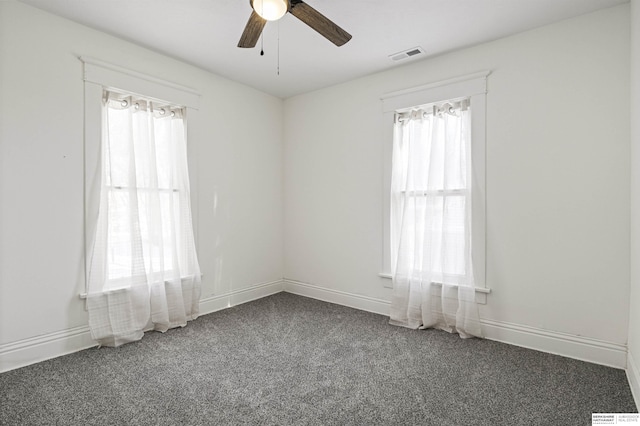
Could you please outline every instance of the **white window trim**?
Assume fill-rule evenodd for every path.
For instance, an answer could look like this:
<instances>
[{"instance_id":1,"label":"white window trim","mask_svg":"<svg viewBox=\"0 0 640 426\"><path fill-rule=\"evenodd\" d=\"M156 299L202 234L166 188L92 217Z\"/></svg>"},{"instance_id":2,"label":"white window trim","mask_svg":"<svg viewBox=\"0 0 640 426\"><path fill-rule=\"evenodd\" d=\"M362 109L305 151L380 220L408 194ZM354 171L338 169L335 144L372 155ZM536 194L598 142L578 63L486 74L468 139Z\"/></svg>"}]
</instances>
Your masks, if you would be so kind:
<instances>
[{"instance_id":1,"label":"white window trim","mask_svg":"<svg viewBox=\"0 0 640 426\"><path fill-rule=\"evenodd\" d=\"M476 291L476 302L486 304L486 294L491 292L486 283L486 170L485 166L486 156L486 100L487 86L486 81L490 71L480 72L386 94L381 97L385 127L383 150L383 182L382 186L383 196L383 244L380 277L391 279L390 248L390 195L394 116L396 112L424 105L469 97L471 109L473 200L472 236L473 240L473 262ZM387 280L383 286L391 288L391 282Z\"/></svg>"},{"instance_id":2,"label":"white window trim","mask_svg":"<svg viewBox=\"0 0 640 426\"><path fill-rule=\"evenodd\" d=\"M85 213L84 217L85 289L86 289L89 256L95 229L89 229L89 225L98 222L90 218L96 218L99 210L100 192L100 150L102 138L102 102L104 90L129 93L154 101L183 106L187 109L185 128L187 132L187 142L192 128L197 126L199 122L198 115L200 94L194 89L105 62L91 57L82 56L78 58L83 64L84 98L84 203ZM199 249L197 234L198 225L197 170L195 143L187 143L187 155L189 163L189 175L192 197L191 201L192 219L196 249ZM80 297L85 298L87 293L81 293Z\"/></svg>"},{"instance_id":3,"label":"white window trim","mask_svg":"<svg viewBox=\"0 0 640 426\"><path fill-rule=\"evenodd\" d=\"M148 99L184 106L190 109L199 110L200 94L194 89L128 69L90 57L82 56L78 58L84 63L83 78L86 83L94 83L105 89L128 93Z\"/></svg>"}]
</instances>

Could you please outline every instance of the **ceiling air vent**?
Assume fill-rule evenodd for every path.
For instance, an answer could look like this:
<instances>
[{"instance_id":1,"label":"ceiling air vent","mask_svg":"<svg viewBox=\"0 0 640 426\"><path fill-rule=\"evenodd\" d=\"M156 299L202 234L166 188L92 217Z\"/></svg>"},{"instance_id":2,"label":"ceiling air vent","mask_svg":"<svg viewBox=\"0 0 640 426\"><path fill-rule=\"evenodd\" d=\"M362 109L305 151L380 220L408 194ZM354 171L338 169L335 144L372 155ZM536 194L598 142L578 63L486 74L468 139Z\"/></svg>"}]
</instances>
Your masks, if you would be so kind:
<instances>
[{"instance_id":1,"label":"ceiling air vent","mask_svg":"<svg viewBox=\"0 0 640 426\"><path fill-rule=\"evenodd\" d=\"M415 57L421 55L425 53L424 49L418 46L407 50L390 55L388 56L394 61L401 61L406 59Z\"/></svg>"}]
</instances>

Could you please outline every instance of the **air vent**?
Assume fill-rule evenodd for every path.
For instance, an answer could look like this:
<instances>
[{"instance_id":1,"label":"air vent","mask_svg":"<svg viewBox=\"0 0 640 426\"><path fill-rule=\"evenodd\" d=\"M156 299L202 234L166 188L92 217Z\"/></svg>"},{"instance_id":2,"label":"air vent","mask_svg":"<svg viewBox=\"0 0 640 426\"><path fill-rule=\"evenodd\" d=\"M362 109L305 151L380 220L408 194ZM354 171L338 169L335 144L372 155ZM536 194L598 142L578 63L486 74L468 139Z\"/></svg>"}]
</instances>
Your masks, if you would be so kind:
<instances>
[{"instance_id":1,"label":"air vent","mask_svg":"<svg viewBox=\"0 0 640 426\"><path fill-rule=\"evenodd\" d=\"M422 55L425 53L424 49L418 46L407 50L390 55L388 56L394 61L400 61Z\"/></svg>"}]
</instances>

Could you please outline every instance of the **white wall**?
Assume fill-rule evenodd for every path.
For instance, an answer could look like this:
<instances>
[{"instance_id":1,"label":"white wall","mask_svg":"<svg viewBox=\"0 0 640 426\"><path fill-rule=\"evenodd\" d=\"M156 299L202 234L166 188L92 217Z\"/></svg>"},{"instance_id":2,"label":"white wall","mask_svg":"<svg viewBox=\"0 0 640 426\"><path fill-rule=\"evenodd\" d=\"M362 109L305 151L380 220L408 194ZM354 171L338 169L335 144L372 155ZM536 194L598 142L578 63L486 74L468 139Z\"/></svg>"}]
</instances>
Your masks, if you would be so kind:
<instances>
[{"instance_id":1,"label":"white wall","mask_svg":"<svg viewBox=\"0 0 640 426\"><path fill-rule=\"evenodd\" d=\"M640 406L640 0L631 0L631 7L631 127L631 286L630 309L630 321L628 342L629 350L628 368L627 372L634 394L636 405Z\"/></svg>"},{"instance_id":2,"label":"white wall","mask_svg":"<svg viewBox=\"0 0 640 426\"><path fill-rule=\"evenodd\" d=\"M391 296L383 278L379 278L382 244L382 147L385 142L380 96L386 93L489 69L487 104L487 285L492 291L480 312L490 337L612 365L624 366L628 325L629 267L629 6L622 5L474 47L421 61L329 88L285 100L285 277L293 282L289 286L330 299L356 300L372 297L379 306ZM607 354L594 356L582 352L581 345Z\"/></svg>"},{"instance_id":3,"label":"white wall","mask_svg":"<svg viewBox=\"0 0 640 426\"><path fill-rule=\"evenodd\" d=\"M85 326L88 318L78 294L85 288L82 277L83 235L83 94L82 65L77 56L85 55L193 88L202 93L198 120L189 130L189 149L193 191L192 195L200 264L204 274L202 298L223 294L283 278L282 237L282 100L230 81L116 38L57 17L20 3L1 1L0 9L0 354L28 344L33 338ZM252 126L245 125L249 116Z\"/></svg>"}]
</instances>

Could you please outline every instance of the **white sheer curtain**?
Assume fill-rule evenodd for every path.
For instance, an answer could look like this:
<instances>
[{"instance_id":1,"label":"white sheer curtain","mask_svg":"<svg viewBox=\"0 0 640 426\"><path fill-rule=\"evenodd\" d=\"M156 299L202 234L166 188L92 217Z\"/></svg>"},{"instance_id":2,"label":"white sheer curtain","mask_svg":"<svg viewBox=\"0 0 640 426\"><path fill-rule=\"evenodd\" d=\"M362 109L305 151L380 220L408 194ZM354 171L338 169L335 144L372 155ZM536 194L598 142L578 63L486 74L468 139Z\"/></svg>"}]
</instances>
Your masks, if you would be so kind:
<instances>
[{"instance_id":1,"label":"white sheer curtain","mask_svg":"<svg viewBox=\"0 0 640 426\"><path fill-rule=\"evenodd\" d=\"M190 188L187 165L184 109L106 91L103 106L103 130L101 154L101 182L100 203L95 234L88 264L87 305L92 337L103 346L115 346L141 339L144 331L153 330L163 331L180 326L197 317L200 294L200 272L195 248L190 206Z\"/></svg>"},{"instance_id":2,"label":"white sheer curtain","mask_svg":"<svg viewBox=\"0 0 640 426\"><path fill-rule=\"evenodd\" d=\"M468 99L397 114L394 130L391 194L391 252L393 291L390 318L392 324L413 328L436 328L458 333L462 337L481 336L480 326L475 296L471 251L471 180L470 111Z\"/></svg>"}]
</instances>

